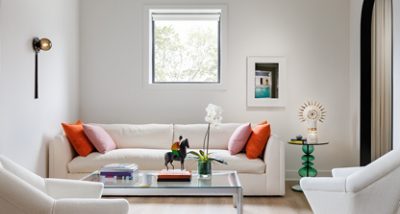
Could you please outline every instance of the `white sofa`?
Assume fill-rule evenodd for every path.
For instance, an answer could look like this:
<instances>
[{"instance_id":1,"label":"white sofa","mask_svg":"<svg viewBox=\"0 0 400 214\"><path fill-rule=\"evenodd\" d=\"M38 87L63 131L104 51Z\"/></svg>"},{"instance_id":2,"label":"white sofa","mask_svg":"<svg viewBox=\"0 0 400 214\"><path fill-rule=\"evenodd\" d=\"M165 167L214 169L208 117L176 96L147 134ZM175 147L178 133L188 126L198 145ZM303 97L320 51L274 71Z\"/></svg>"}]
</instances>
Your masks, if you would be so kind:
<instances>
[{"instance_id":1,"label":"white sofa","mask_svg":"<svg viewBox=\"0 0 400 214\"><path fill-rule=\"evenodd\" d=\"M374 214L379 213L390 214L399 213L400 201L400 150L393 150L368 165L364 167L336 168L332 170L333 177L311 177L303 178L299 181L314 213L319 214L333 214L337 213L346 214Z\"/></svg>"},{"instance_id":2,"label":"white sofa","mask_svg":"<svg viewBox=\"0 0 400 214\"><path fill-rule=\"evenodd\" d=\"M118 124L97 124L105 129L110 135L117 145L117 149L103 154L95 152L90 154L86 157L77 156L68 141L64 135L59 135L51 142L49 148L49 177L78 179L98 169L104 165L112 163L134 163L138 164L140 170L160 170L165 168L164 163L164 154L170 150L172 139L176 139L181 135L189 140L190 149L195 150L202 148L204 136L207 128L207 124L148 124L140 125ZM217 163L213 163L213 170L237 170L245 193L245 195L285 195L284 152L284 145L274 134L270 137L262 159L248 159L244 153L234 155L230 155L228 149L228 141L231 135L240 124L226 123L211 128L210 141L210 150L215 156L223 159L228 162L228 165L222 165ZM184 161L186 170L197 170L197 165L195 160L188 160ZM180 162L174 162L175 168L180 168Z\"/></svg>"},{"instance_id":3,"label":"white sofa","mask_svg":"<svg viewBox=\"0 0 400 214\"><path fill-rule=\"evenodd\" d=\"M5 157L0 155L0 213L15 214L24 214L28 213L35 214L85 214L89 213L106 214L112 213L117 214L127 214L129 210L129 203L124 199L100 199L103 189L103 184L99 183L58 179L44 179L22 167Z\"/></svg>"}]
</instances>

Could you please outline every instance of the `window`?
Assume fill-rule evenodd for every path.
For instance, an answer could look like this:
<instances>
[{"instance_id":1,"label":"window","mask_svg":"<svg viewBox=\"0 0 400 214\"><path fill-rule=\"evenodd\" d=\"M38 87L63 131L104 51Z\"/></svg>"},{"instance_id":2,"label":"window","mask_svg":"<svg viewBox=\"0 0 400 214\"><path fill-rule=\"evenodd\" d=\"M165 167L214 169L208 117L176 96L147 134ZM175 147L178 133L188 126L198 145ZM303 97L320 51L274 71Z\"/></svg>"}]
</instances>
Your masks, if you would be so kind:
<instances>
[{"instance_id":1,"label":"window","mask_svg":"<svg viewBox=\"0 0 400 214\"><path fill-rule=\"evenodd\" d=\"M150 84L161 84L165 83L176 84L182 83L191 84L200 83L217 84L221 83L221 9L154 9L150 10L149 60Z\"/></svg>"}]
</instances>

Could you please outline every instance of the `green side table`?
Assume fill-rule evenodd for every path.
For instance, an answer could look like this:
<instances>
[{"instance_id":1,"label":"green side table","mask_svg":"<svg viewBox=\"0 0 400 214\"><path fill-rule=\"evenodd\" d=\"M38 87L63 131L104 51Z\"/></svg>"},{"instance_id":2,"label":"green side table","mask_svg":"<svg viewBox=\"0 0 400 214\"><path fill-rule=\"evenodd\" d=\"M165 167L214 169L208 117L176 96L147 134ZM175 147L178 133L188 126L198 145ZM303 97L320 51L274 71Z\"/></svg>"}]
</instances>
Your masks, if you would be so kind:
<instances>
[{"instance_id":1,"label":"green side table","mask_svg":"<svg viewBox=\"0 0 400 214\"><path fill-rule=\"evenodd\" d=\"M292 140L287 143L294 145L298 145L302 146L302 150L304 154L301 158L302 162L302 167L298 170L298 174L302 177L313 177L317 176L318 172L314 167L314 162L315 158L312 154L314 151L314 146L321 145L326 145L330 142L312 143L307 143L306 140ZM302 190L299 184L292 186L292 190L298 192L302 192Z\"/></svg>"}]
</instances>

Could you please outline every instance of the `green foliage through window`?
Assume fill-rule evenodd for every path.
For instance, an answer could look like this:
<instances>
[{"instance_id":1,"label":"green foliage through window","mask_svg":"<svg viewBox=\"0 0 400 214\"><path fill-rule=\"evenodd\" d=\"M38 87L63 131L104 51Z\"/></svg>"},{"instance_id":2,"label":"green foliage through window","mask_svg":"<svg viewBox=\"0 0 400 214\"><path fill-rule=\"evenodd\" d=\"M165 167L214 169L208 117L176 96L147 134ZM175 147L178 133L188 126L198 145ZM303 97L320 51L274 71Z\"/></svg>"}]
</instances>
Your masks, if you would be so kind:
<instances>
[{"instance_id":1,"label":"green foliage through window","mask_svg":"<svg viewBox=\"0 0 400 214\"><path fill-rule=\"evenodd\" d=\"M194 82L219 83L219 25L218 21L212 20L160 20L153 22L154 26L153 45L154 43L153 63L154 67L153 80L155 83L170 82Z\"/></svg>"}]
</instances>

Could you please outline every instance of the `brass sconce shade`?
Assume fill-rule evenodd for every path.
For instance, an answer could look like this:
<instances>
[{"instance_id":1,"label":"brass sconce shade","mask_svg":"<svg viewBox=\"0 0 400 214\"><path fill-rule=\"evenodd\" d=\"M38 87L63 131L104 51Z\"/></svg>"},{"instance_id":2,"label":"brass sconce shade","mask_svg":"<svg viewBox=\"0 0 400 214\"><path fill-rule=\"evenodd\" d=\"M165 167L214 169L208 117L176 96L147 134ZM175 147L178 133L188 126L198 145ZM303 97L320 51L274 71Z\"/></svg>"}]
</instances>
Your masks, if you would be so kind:
<instances>
[{"instance_id":1,"label":"brass sconce shade","mask_svg":"<svg viewBox=\"0 0 400 214\"><path fill-rule=\"evenodd\" d=\"M40 39L36 37L34 38L33 39L33 43L32 41L33 48L35 52L35 71L34 94L34 98L37 99L39 98L38 73L38 52L39 54L40 50L47 51L51 49L52 45L51 41L49 39L45 38Z\"/></svg>"},{"instance_id":2,"label":"brass sconce shade","mask_svg":"<svg viewBox=\"0 0 400 214\"><path fill-rule=\"evenodd\" d=\"M35 52L39 52L40 50L47 51L51 49L52 45L51 41L49 39L45 38L40 39L36 37L33 40L33 47L35 51Z\"/></svg>"}]
</instances>

